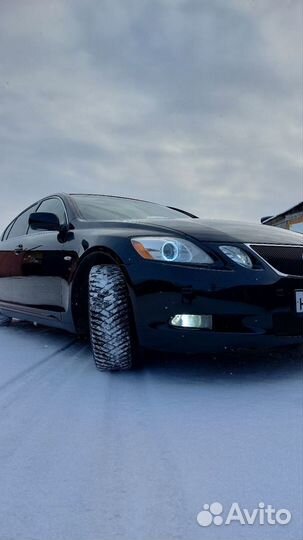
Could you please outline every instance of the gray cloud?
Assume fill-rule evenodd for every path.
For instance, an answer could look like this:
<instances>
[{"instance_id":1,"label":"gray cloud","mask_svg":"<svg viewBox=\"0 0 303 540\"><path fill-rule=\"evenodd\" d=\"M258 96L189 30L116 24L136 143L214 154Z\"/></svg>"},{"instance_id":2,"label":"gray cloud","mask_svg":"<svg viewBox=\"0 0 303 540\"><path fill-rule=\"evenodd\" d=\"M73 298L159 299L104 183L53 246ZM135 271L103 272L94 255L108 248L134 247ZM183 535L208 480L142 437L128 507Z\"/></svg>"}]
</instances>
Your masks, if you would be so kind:
<instances>
[{"instance_id":1,"label":"gray cloud","mask_svg":"<svg viewBox=\"0 0 303 540\"><path fill-rule=\"evenodd\" d=\"M0 159L1 174L0 226L4 226L19 210L45 194L57 191L89 191L136 196L187 208L202 216L234 218L249 220L283 209L302 199L303 185L299 165L302 160L301 107L302 79L302 9L300 1L256 0L131 0L73 1L3 0L0 9Z\"/></svg>"}]
</instances>

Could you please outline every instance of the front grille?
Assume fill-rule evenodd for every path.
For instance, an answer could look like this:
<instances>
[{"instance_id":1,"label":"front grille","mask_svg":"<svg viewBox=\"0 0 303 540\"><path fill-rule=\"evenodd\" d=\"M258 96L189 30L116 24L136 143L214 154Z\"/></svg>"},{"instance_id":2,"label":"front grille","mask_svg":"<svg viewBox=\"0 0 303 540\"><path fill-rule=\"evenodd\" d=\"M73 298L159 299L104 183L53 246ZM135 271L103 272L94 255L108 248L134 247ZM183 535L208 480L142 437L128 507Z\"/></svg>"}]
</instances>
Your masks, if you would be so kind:
<instances>
[{"instance_id":1,"label":"front grille","mask_svg":"<svg viewBox=\"0 0 303 540\"><path fill-rule=\"evenodd\" d=\"M284 274L296 276L303 276L303 246L288 246L266 245L250 245L250 247L275 269Z\"/></svg>"}]
</instances>

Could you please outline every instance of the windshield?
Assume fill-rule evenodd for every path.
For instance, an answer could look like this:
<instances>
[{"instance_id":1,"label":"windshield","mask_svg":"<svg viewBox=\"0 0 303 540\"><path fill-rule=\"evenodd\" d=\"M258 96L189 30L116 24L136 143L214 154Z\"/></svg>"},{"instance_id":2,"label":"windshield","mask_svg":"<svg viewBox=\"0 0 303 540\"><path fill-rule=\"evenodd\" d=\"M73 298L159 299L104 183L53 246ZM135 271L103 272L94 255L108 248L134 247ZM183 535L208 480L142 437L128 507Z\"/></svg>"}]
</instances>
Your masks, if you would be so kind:
<instances>
[{"instance_id":1,"label":"windshield","mask_svg":"<svg viewBox=\"0 0 303 540\"><path fill-rule=\"evenodd\" d=\"M97 195L73 195L72 197L76 204L83 219L95 221L114 220L140 220L150 218L162 218L173 219L182 218L189 219L186 215L181 212L154 203L130 199L116 197Z\"/></svg>"}]
</instances>

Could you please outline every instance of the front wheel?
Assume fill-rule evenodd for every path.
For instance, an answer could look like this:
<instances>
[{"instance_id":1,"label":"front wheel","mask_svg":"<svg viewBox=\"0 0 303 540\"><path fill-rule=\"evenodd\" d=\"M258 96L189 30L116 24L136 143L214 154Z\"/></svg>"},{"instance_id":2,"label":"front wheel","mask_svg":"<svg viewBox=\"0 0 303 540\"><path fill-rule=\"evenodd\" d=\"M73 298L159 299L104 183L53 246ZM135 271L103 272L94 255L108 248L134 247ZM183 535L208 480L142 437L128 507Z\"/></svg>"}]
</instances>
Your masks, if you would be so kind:
<instances>
[{"instance_id":1,"label":"front wheel","mask_svg":"<svg viewBox=\"0 0 303 540\"><path fill-rule=\"evenodd\" d=\"M117 266L109 265L101 265L92 267L89 277L89 321L91 342L94 360L98 370L105 371L127 370L132 368L134 356L134 340L131 325L131 314L130 303L127 286L122 272Z\"/></svg>"}]
</instances>

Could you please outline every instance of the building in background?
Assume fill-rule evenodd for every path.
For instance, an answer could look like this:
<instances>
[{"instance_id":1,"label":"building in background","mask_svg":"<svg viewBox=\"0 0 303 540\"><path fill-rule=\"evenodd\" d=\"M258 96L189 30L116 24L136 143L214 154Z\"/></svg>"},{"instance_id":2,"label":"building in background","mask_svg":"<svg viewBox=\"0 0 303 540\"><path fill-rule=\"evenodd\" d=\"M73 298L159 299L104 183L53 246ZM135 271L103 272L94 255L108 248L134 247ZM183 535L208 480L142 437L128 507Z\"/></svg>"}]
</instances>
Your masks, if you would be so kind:
<instances>
[{"instance_id":1,"label":"building in background","mask_svg":"<svg viewBox=\"0 0 303 540\"><path fill-rule=\"evenodd\" d=\"M275 226L283 228L297 232L303 233L303 202L302 202L290 209L280 214L275 216L265 217L261 219L261 223L268 225Z\"/></svg>"}]
</instances>

